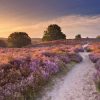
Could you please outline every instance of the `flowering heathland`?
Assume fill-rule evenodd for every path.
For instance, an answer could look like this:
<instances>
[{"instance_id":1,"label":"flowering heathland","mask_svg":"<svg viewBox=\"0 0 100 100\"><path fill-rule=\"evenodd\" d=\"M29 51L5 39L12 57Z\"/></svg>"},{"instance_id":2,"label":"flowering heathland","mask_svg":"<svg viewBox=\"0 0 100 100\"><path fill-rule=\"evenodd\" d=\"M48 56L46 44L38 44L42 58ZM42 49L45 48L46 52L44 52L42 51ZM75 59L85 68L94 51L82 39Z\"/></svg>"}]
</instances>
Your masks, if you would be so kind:
<instances>
[{"instance_id":1,"label":"flowering heathland","mask_svg":"<svg viewBox=\"0 0 100 100\"><path fill-rule=\"evenodd\" d=\"M100 91L100 43L94 43L90 45L89 48L90 48L92 52L89 56L92 62L95 63L95 67L97 71L94 76L94 80L96 84L97 89Z\"/></svg>"},{"instance_id":2,"label":"flowering heathland","mask_svg":"<svg viewBox=\"0 0 100 100\"><path fill-rule=\"evenodd\" d=\"M32 98L35 94L41 87L50 77L58 72L62 71L65 67L67 71L67 64L73 61L77 63L78 62L82 61L82 59L80 55L75 52L82 51L82 50L81 46L77 46L71 47L73 46L60 45L59 47L55 46L50 47L34 48L24 48L18 49L20 48L13 49L15 48L3 49L1 47L0 52L0 62L1 60L0 69L0 100L5 99L5 100L9 98L10 100L14 100L20 98Z\"/></svg>"},{"instance_id":3,"label":"flowering heathland","mask_svg":"<svg viewBox=\"0 0 100 100\"><path fill-rule=\"evenodd\" d=\"M100 42L96 42L98 43L94 43L88 44L90 45L86 47L87 52L88 51L91 51L96 53L100 53Z\"/></svg>"}]
</instances>

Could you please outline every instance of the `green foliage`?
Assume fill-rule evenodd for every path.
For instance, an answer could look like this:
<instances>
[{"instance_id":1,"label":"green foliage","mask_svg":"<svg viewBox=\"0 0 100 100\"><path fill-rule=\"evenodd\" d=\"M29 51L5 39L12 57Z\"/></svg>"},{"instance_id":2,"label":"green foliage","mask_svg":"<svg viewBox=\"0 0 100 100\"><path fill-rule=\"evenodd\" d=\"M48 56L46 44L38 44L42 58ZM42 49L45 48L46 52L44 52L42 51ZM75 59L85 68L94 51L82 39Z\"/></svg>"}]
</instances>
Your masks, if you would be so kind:
<instances>
[{"instance_id":1,"label":"green foliage","mask_svg":"<svg viewBox=\"0 0 100 100\"><path fill-rule=\"evenodd\" d=\"M48 41L57 40L66 39L66 35L61 32L61 28L57 25L55 24L53 24L49 26L48 27L46 31L44 31L44 35L42 39L44 41Z\"/></svg>"},{"instance_id":2,"label":"green foliage","mask_svg":"<svg viewBox=\"0 0 100 100\"><path fill-rule=\"evenodd\" d=\"M31 39L28 35L27 33L23 32L15 32L11 34L10 35L8 38L8 46L11 47L18 47L18 48L29 45L30 43L31 45Z\"/></svg>"},{"instance_id":3,"label":"green foliage","mask_svg":"<svg viewBox=\"0 0 100 100\"><path fill-rule=\"evenodd\" d=\"M80 34L79 34L75 36L75 39L81 39L82 38Z\"/></svg>"},{"instance_id":4,"label":"green foliage","mask_svg":"<svg viewBox=\"0 0 100 100\"><path fill-rule=\"evenodd\" d=\"M27 86L22 93L24 95L24 99L27 100L34 100L34 97L35 95L33 87L29 86Z\"/></svg>"},{"instance_id":5,"label":"green foliage","mask_svg":"<svg viewBox=\"0 0 100 100\"><path fill-rule=\"evenodd\" d=\"M100 93L100 81L98 82L96 82L96 88Z\"/></svg>"}]
</instances>

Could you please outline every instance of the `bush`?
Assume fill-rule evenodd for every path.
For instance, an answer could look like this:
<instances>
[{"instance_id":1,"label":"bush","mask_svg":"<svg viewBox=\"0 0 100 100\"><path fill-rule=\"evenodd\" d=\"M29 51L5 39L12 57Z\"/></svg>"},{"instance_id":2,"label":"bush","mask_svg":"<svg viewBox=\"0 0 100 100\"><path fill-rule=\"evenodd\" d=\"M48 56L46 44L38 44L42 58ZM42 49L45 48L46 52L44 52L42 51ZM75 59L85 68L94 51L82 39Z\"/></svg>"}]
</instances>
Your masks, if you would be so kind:
<instances>
[{"instance_id":1,"label":"bush","mask_svg":"<svg viewBox=\"0 0 100 100\"><path fill-rule=\"evenodd\" d=\"M44 41L50 41L57 40L66 39L65 33L64 35L61 31L61 29L58 25L54 24L49 26L48 27L46 31L44 31L44 35L42 39Z\"/></svg>"},{"instance_id":2,"label":"bush","mask_svg":"<svg viewBox=\"0 0 100 100\"><path fill-rule=\"evenodd\" d=\"M0 47L6 47L7 45L5 41L4 40L0 40Z\"/></svg>"},{"instance_id":3,"label":"bush","mask_svg":"<svg viewBox=\"0 0 100 100\"><path fill-rule=\"evenodd\" d=\"M99 70L100 72L100 59L97 60L99 61L97 61L95 66L97 70Z\"/></svg>"},{"instance_id":4,"label":"bush","mask_svg":"<svg viewBox=\"0 0 100 100\"><path fill-rule=\"evenodd\" d=\"M74 53L73 48L72 46L64 45L60 46L62 47L57 46L44 48L40 48L34 49L35 48L27 49L29 48L17 49L1 49L0 51L1 55L0 57L4 56L5 55L8 60L2 59L6 61L5 62L1 62L0 67L0 97L2 97L3 98L2 100L31 100L35 99L36 95L43 85L50 80L52 76L60 72L66 73L68 70L72 68L72 62L74 61L75 63L78 62L82 61L82 59L79 54ZM74 47L76 47L75 45ZM15 55L12 55L13 54ZM1 98L0 99L1 100Z\"/></svg>"},{"instance_id":5,"label":"bush","mask_svg":"<svg viewBox=\"0 0 100 100\"><path fill-rule=\"evenodd\" d=\"M81 39L81 35L79 34L75 36L75 39Z\"/></svg>"},{"instance_id":6,"label":"bush","mask_svg":"<svg viewBox=\"0 0 100 100\"><path fill-rule=\"evenodd\" d=\"M11 34L10 35L8 38L8 46L11 47L18 47L18 48L29 45L30 43L31 45L31 39L28 35L27 33L23 32L15 32Z\"/></svg>"},{"instance_id":7,"label":"bush","mask_svg":"<svg viewBox=\"0 0 100 100\"><path fill-rule=\"evenodd\" d=\"M90 60L94 63L96 63L100 58L100 54L98 53L93 54L95 53L93 53L89 55Z\"/></svg>"},{"instance_id":8,"label":"bush","mask_svg":"<svg viewBox=\"0 0 100 100\"><path fill-rule=\"evenodd\" d=\"M81 56L80 55L75 53L76 54L69 54L69 59L70 57L71 61L78 63L82 61L83 60Z\"/></svg>"}]
</instances>

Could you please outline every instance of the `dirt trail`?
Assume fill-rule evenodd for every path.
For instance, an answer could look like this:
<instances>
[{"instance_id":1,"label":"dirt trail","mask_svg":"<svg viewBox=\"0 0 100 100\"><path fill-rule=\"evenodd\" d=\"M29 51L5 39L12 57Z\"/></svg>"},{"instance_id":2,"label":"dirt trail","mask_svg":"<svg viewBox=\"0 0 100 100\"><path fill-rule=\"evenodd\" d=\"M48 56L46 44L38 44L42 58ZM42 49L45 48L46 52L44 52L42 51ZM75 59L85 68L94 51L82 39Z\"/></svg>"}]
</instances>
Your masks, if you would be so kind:
<instances>
[{"instance_id":1,"label":"dirt trail","mask_svg":"<svg viewBox=\"0 0 100 100\"><path fill-rule=\"evenodd\" d=\"M80 53L83 58L83 61L75 66L67 75L62 78L55 81L55 85L54 86L51 90L45 89L44 88L43 95L42 97L37 99L38 100L100 100L100 98L97 97L96 89L93 81L93 73L95 72L94 65L89 59L88 57L88 53L84 52L85 53Z\"/></svg>"}]
</instances>

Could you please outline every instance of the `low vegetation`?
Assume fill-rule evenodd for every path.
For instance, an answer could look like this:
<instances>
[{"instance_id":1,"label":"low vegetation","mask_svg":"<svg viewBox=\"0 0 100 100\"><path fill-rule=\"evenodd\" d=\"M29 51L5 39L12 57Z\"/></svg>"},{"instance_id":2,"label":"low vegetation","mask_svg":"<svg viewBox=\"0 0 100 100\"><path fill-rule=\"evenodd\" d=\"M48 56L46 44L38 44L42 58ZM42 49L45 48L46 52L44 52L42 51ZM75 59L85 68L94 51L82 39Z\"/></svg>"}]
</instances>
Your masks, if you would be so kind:
<instances>
[{"instance_id":1,"label":"low vegetation","mask_svg":"<svg viewBox=\"0 0 100 100\"><path fill-rule=\"evenodd\" d=\"M100 92L100 43L94 43L92 44L88 47L92 52L89 56L92 62L95 63L95 67L97 71L94 76L94 80L98 91Z\"/></svg>"},{"instance_id":2,"label":"low vegetation","mask_svg":"<svg viewBox=\"0 0 100 100\"><path fill-rule=\"evenodd\" d=\"M3 40L1 38L0 43L0 47L7 47L7 43Z\"/></svg>"},{"instance_id":3,"label":"low vegetation","mask_svg":"<svg viewBox=\"0 0 100 100\"><path fill-rule=\"evenodd\" d=\"M24 48L14 49L15 48L5 49L0 49L0 54L1 54L0 58L1 62L0 67L0 98L6 100L14 100L19 99L24 100L28 98L28 100L29 100L33 99L36 94L41 88L51 77L57 73L62 71L63 70L68 70L67 64L74 62L78 63L82 61L82 59L80 55L74 51L78 48L80 48L80 46L75 46L75 47L63 45L60 45L60 47L54 47L36 48L37 49L32 48L28 49Z\"/></svg>"}]
</instances>

